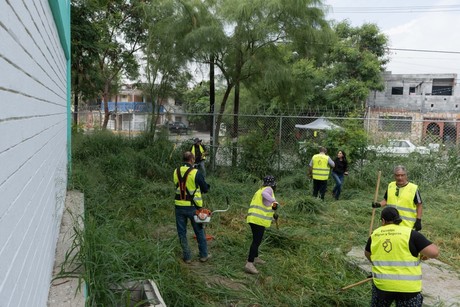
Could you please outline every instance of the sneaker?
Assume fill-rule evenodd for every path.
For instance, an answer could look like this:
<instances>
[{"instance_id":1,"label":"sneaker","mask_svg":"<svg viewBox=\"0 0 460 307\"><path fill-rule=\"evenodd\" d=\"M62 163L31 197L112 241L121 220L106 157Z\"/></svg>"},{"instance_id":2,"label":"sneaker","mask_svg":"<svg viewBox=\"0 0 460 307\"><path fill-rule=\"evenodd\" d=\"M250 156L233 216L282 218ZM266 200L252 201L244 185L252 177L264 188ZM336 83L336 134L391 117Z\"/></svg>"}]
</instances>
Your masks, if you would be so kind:
<instances>
[{"instance_id":1,"label":"sneaker","mask_svg":"<svg viewBox=\"0 0 460 307\"><path fill-rule=\"evenodd\" d=\"M254 263L250 262L247 262L244 268L245 272L252 274L257 274L259 273L255 266L254 267Z\"/></svg>"},{"instance_id":2,"label":"sneaker","mask_svg":"<svg viewBox=\"0 0 460 307\"><path fill-rule=\"evenodd\" d=\"M256 257L254 261L255 264L266 264L266 261L265 261L258 257Z\"/></svg>"},{"instance_id":3,"label":"sneaker","mask_svg":"<svg viewBox=\"0 0 460 307\"><path fill-rule=\"evenodd\" d=\"M190 259L184 259L183 261L185 262L183 263L190 264L192 263L192 260Z\"/></svg>"},{"instance_id":4,"label":"sneaker","mask_svg":"<svg viewBox=\"0 0 460 307\"><path fill-rule=\"evenodd\" d=\"M206 262L212 257L211 254L208 254L208 256L199 258L199 261L202 262Z\"/></svg>"}]
</instances>

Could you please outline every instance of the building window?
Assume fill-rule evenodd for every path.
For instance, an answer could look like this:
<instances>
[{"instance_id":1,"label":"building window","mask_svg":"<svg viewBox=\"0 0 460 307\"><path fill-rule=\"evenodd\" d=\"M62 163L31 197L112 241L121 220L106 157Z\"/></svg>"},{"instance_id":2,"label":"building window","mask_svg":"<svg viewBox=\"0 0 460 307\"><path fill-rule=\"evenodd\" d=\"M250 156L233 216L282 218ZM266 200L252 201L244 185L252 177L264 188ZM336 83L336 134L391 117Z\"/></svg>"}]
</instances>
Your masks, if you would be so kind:
<instances>
[{"instance_id":1,"label":"building window","mask_svg":"<svg viewBox=\"0 0 460 307\"><path fill-rule=\"evenodd\" d=\"M455 80L451 78L442 78L438 79L433 79L432 88L432 95L445 96L452 96L452 93L455 82Z\"/></svg>"},{"instance_id":2,"label":"building window","mask_svg":"<svg viewBox=\"0 0 460 307\"><path fill-rule=\"evenodd\" d=\"M409 87L409 94L415 94L416 90L415 92L416 88L414 87Z\"/></svg>"},{"instance_id":3,"label":"building window","mask_svg":"<svg viewBox=\"0 0 460 307\"><path fill-rule=\"evenodd\" d=\"M403 95L403 87L392 87L392 93L390 94L395 95Z\"/></svg>"},{"instance_id":4,"label":"building window","mask_svg":"<svg viewBox=\"0 0 460 307\"><path fill-rule=\"evenodd\" d=\"M432 95L448 96L452 96L452 87L450 86L434 86L433 84L432 91Z\"/></svg>"},{"instance_id":5,"label":"building window","mask_svg":"<svg viewBox=\"0 0 460 307\"><path fill-rule=\"evenodd\" d=\"M411 129L412 117L394 116L380 116L379 118L379 122L378 127L380 131L393 132L411 132Z\"/></svg>"}]
</instances>

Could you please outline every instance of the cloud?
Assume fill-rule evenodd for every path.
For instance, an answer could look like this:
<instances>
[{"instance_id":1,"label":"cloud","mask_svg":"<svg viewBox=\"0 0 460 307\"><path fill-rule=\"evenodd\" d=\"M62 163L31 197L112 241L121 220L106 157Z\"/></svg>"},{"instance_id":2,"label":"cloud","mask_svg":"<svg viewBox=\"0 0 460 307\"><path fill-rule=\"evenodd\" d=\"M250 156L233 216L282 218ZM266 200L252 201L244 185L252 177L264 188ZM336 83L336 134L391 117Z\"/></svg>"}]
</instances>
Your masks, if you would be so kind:
<instances>
[{"instance_id":1,"label":"cloud","mask_svg":"<svg viewBox=\"0 0 460 307\"><path fill-rule=\"evenodd\" d=\"M444 13L434 13L424 14L417 18L393 27L383 31L389 38L389 45L391 48L404 49L460 52L460 34L456 28L460 14L456 13L442 12ZM460 74L460 54L439 53L415 51L393 51L391 55L391 60L387 68L394 73L455 73Z\"/></svg>"}]
</instances>

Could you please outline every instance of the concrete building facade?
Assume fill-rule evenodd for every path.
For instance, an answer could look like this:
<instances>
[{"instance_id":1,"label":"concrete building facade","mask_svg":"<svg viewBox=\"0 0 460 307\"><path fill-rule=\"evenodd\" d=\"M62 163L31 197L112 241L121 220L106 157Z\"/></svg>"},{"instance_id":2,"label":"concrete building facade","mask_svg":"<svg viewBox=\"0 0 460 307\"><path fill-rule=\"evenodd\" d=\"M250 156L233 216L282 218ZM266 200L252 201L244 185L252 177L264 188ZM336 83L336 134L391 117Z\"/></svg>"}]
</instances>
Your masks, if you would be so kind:
<instances>
[{"instance_id":1,"label":"concrete building facade","mask_svg":"<svg viewBox=\"0 0 460 307\"><path fill-rule=\"evenodd\" d=\"M54 261L56 244L65 201L70 152L70 104L70 0L25 0L23 1L0 1L0 70L0 219L0 306L46 306Z\"/></svg>"},{"instance_id":2,"label":"concrete building facade","mask_svg":"<svg viewBox=\"0 0 460 307\"><path fill-rule=\"evenodd\" d=\"M416 143L443 143L458 144L460 139L460 89L456 74L393 74L387 72L383 74L385 85L384 91L371 93L367 101L367 120L366 127L371 135L378 139L383 140L389 138L408 138Z\"/></svg>"}]
</instances>

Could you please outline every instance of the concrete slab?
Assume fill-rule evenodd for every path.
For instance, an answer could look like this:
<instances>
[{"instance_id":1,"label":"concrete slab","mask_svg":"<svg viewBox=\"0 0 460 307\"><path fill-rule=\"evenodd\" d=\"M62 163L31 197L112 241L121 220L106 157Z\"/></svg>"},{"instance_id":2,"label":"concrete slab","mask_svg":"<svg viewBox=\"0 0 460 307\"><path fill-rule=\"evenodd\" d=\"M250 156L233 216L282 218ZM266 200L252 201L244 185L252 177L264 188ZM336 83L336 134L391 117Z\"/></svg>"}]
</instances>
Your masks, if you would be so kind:
<instances>
[{"instance_id":1,"label":"concrete slab","mask_svg":"<svg viewBox=\"0 0 460 307\"><path fill-rule=\"evenodd\" d=\"M67 252L71 249L74 235L74 226L83 229L84 200L83 193L76 191L68 191L66 196L65 207L61 223L60 232L56 248L55 261L53 272L53 279L59 274ZM85 307L85 299L83 291L85 287L84 284L80 286L81 291L79 291L79 282L77 278L60 278L53 281L50 287L47 306L52 307ZM73 267L65 267L65 271L72 271ZM78 252L78 248L72 251L73 255Z\"/></svg>"},{"instance_id":2,"label":"concrete slab","mask_svg":"<svg viewBox=\"0 0 460 307\"><path fill-rule=\"evenodd\" d=\"M443 263L436 259L431 259L422 262L422 288L423 286L422 293L424 297L424 301L423 306L433 306L460 307L460 285L459 272L456 272L453 268L448 265ZM359 247L353 247L351 251L347 254L352 264L355 265L367 273L371 273L371 264L364 255L364 246Z\"/></svg>"}]
</instances>

